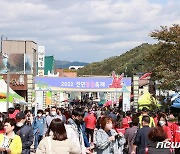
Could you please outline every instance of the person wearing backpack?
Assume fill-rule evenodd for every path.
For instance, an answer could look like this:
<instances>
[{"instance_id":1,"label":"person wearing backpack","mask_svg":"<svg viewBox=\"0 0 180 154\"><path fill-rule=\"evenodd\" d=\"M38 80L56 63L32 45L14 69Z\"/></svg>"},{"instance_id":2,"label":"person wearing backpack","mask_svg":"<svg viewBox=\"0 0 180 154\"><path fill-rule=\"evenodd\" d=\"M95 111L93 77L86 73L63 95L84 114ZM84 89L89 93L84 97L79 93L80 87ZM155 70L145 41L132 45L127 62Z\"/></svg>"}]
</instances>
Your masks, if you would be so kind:
<instances>
[{"instance_id":1,"label":"person wearing backpack","mask_svg":"<svg viewBox=\"0 0 180 154\"><path fill-rule=\"evenodd\" d=\"M32 122L33 131L35 139L34 144L34 150L36 151L38 145L41 140L42 140L44 131L45 123L45 118L43 116L43 110L38 110L37 113L37 115L34 119L33 124Z\"/></svg>"},{"instance_id":2,"label":"person wearing backpack","mask_svg":"<svg viewBox=\"0 0 180 154\"><path fill-rule=\"evenodd\" d=\"M140 128L144 127L142 125L142 120L143 116L149 116L150 120L149 125L149 127L155 127L155 123L153 118L149 115L149 110L145 107L142 108L142 113L139 117L139 128Z\"/></svg>"}]
</instances>

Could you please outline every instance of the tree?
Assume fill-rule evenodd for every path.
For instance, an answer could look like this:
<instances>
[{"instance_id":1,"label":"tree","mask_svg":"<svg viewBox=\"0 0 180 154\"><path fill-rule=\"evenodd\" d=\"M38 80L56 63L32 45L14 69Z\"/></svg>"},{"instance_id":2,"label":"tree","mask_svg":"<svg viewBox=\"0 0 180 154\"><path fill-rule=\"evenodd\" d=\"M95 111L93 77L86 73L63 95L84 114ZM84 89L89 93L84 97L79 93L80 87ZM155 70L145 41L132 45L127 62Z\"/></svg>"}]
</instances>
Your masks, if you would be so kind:
<instances>
[{"instance_id":1,"label":"tree","mask_svg":"<svg viewBox=\"0 0 180 154\"><path fill-rule=\"evenodd\" d=\"M161 26L161 30L156 30L150 34L150 36L159 41L158 44L158 48L148 54L147 59L153 63L152 67L150 68L152 72L152 77L153 75L154 79L158 80L161 82L161 86L159 86L163 89L171 90L175 90L177 86L180 86L180 25L174 24L173 26L168 28L167 26Z\"/></svg>"}]
</instances>

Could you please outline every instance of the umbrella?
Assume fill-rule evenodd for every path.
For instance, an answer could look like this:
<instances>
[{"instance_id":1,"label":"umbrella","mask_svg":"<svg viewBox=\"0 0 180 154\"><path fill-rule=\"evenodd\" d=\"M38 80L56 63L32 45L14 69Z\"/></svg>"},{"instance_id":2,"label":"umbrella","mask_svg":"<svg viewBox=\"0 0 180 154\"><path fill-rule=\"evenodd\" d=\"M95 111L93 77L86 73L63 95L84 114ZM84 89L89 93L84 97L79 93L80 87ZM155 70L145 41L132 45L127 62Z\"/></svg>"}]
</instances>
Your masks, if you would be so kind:
<instances>
[{"instance_id":1,"label":"umbrella","mask_svg":"<svg viewBox=\"0 0 180 154\"><path fill-rule=\"evenodd\" d=\"M177 100L179 96L180 98L180 94L178 93L176 93L171 96L171 100L172 102L176 100L176 98Z\"/></svg>"},{"instance_id":2,"label":"umbrella","mask_svg":"<svg viewBox=\"0 0 180 154\"><path fill-rule=\"evenodd\" d=\"M176 108L180 108L180 99L179 94L177 98L177 96L176 94L175 99L173 99L173 104L170 106ZM171 99L172 101L173 96Z\"/></svg>"},{"instance_id":3,"label":"umbrella","mask_svg":"<svg viewBox=\"0 0 180 154\"><path fill-rule=\"evenodd\" d=\"M23 101L18 101L17 104L23 105L27 105L27 102Z\"/></svg>"},{"instance_id":4,"label":"umbrella","mask_svg":"<svg viewBox=\"0 0 180 154\"><path fill-rule=\"evenodd\" d=\"M104 105L104 106L108 106L112 105L112 101L107 101ZM115 104L115 103L114 102L114 104Z\"/></svg>"},{"instance_id":5,"label":"umbrella","mask_svg":"<svg viewBox=\"0 0 180 154\"><path fill-rule=\"evenodd\" d=\"M103 106L104 105L106 101L104 100L100 100L102 101L98 102L98 106Z\"/></svg>"},{"instance_id":6,"label":"umbrella","mask_svg":"<svg viewBox=\"0 0 180 154\"><path fill-rule=\"evenodd\" d=\"M170 106L172 107L177 108L180 108L180 103L172 103L174 104Z\"/></svg>"}]
</instances>

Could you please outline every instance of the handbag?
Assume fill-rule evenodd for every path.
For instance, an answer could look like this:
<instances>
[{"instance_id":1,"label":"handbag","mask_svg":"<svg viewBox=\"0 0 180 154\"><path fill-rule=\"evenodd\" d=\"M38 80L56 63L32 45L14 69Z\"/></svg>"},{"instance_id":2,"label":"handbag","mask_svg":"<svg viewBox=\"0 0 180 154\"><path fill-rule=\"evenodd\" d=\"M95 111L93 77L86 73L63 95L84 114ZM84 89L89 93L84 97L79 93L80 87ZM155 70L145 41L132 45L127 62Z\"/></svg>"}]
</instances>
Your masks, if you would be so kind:
<instances>
[{"instance_id":1,"label":"handbag","mask_svg":"<svg viewBox=\"0 0 180 154\"><path fill-rule=\"evenodd\" d=\"M51 149L52 149L51 138L49 135L48 140L49 152L46 154L52 154Z\"/></svg>"},{"instance_id":2,"label":"handbag","mask_svg":"<svg viewBox=\"0 0 180 154\"><path fill-rule=\"evenodd\" d=\"M124 145L123 152L123 154L129 154L129 149L127 141Z\"/></svg>"},{"instance_id":3,"label":"handbag","mask_svg":"<svg viewBox=\"0 0 180 154\"><path fill-rule=\"evenodd\" d=\"M124 154L129 154L129 148L127 140L124 146L123 153ZM133 136L130 141L129 143L131 143L134 139L137 133L137 129L134 134L133 135Z\"/></svg>"}]
</instances>

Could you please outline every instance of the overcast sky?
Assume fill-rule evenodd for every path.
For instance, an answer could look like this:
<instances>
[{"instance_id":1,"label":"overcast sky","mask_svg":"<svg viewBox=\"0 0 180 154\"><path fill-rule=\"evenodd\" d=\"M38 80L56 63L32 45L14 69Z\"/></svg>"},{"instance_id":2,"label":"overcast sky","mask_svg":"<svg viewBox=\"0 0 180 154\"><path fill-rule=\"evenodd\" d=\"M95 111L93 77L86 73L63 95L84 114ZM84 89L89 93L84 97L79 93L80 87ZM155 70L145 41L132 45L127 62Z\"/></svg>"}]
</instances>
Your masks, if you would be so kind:
<instances>
[{"instance_id":1,"label":"overcast sky","mask_svg":"<svg viewBox=\"0 0 180 154\"><path fill-rule=\"evenodd\" d=\"M160 25L168 26L172 26L172 24L180 24L180 0L0 0L0 35L4 36L3 38L22 40L33 40L39 45L45 45L46 55L54 55L56 60L80 61L89 62L101 61L112 56L117 56L143 43L154 43L155 41L149 37L149 33L156 29L160 29Z\"/></svg>"}]
</instances>

